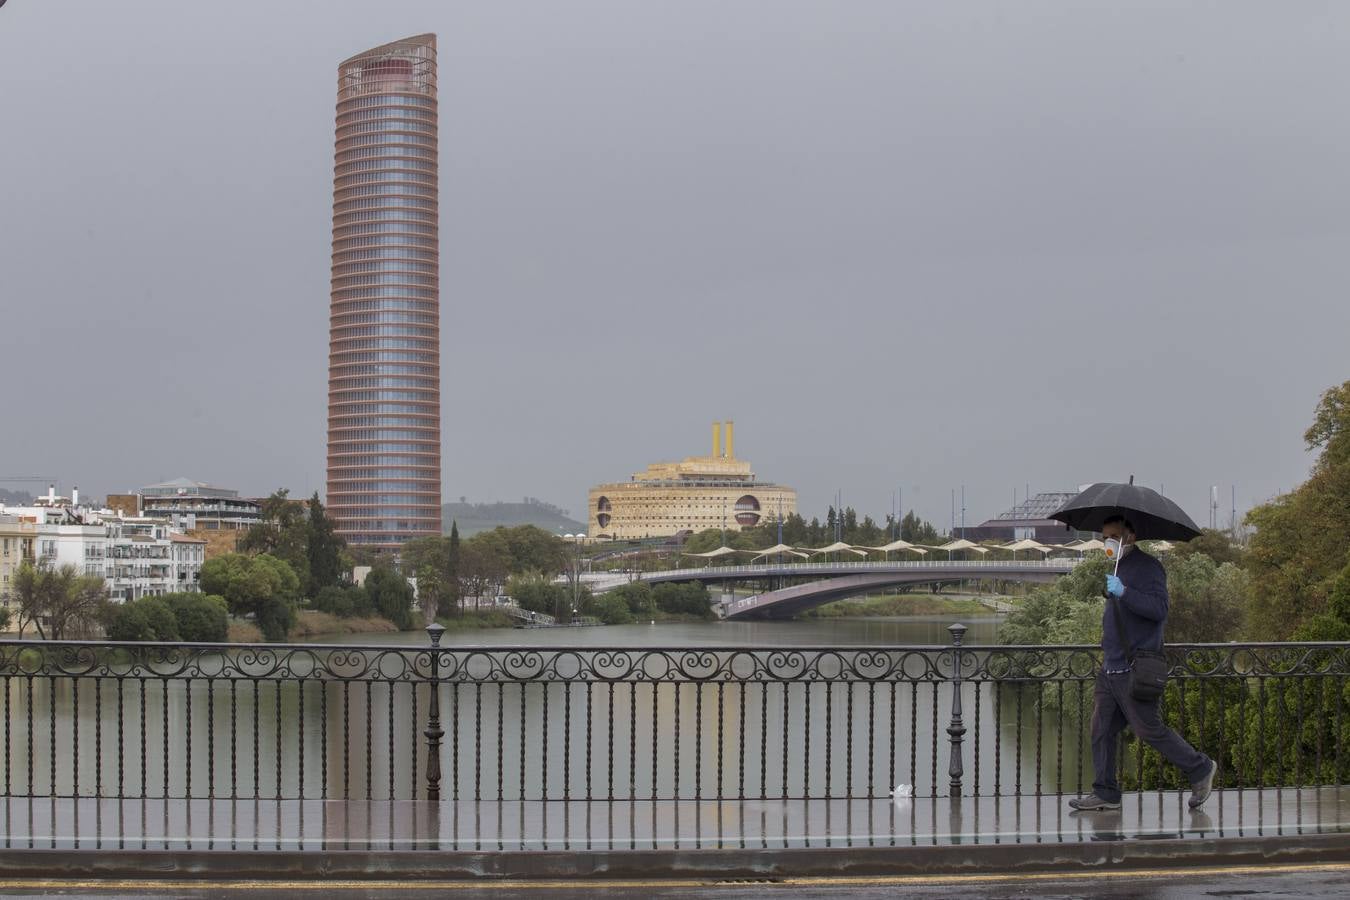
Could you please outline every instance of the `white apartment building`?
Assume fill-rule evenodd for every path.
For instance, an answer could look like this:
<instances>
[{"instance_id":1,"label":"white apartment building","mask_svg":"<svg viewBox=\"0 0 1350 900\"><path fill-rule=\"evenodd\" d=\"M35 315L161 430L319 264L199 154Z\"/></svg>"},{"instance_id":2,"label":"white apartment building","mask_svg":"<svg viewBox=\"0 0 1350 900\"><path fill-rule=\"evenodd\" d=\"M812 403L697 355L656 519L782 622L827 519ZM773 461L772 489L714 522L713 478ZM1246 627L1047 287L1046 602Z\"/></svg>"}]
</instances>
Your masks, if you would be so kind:
<instances>
[{"instance_id":1,"label":"white apartment building","mask_svg":"<svg viewBox=\"0 0 1350 900\"><path fill-rule=\"evenodd\" d=\"M111 601L121 602L170 593L199 591L200 571L205 558L206 540L191 538L176 531L163 518L125 517L113 511L78 506L78 493L73 490L70 502L56 495L54 485L46 497L27 507L0 506L0 519L21 525L31 537L32 559L36 564L57 567L70 564L81 574L105 578ZM16 568L19 542L13 539Z\"/></svg>"}]
</instances>

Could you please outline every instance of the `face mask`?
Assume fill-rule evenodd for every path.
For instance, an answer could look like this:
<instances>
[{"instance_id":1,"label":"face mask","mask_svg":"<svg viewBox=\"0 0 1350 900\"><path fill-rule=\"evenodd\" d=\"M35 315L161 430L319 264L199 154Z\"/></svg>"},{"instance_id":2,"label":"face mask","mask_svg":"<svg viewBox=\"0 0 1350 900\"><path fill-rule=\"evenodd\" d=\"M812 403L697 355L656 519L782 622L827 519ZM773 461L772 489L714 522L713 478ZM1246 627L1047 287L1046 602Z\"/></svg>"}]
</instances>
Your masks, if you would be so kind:
<instances>
[{"instance_id":1,"label":"face mask","mask_svg":"<svg viewBox=\"0 0 1350 900\"><path fill-rule=\"evenodd\" d=\"M1105 553L1108 559L1115 560L1119 558L1123 550L1120 540L1116 538L1109 538L1104 541L1105 547Z\"/></svg>"}]
</instances>

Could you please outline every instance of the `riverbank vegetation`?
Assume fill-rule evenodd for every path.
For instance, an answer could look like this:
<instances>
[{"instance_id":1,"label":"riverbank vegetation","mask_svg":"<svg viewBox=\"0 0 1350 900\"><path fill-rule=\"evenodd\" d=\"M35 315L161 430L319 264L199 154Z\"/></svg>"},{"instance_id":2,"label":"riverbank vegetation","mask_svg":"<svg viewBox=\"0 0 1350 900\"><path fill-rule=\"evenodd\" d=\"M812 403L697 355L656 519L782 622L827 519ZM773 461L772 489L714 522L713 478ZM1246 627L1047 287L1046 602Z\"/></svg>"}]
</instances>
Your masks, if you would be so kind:
<instances>
[{"instance_id":1,"label":"riverbank vegetation","mask_svg":"<svg viewBox=\"0 0 1350 900\"><path fill-rule=\"evenodd\" d=\"M394 623L380 616L355 616L341 617L316 610L302 610L297 613L295 624L290 635L290 639L311 639L318 636L381 633L389 633L399 631Z\"/></svg>"},{"instance_id":2,"label":"riverbank vegetation","mask_svg":"<svg viewBox=\"0 0 1350 900\"><path fill-rule=\"evenodd\" d=\"M440 617L435 620L448 631L471 631L485 629L511 628L517 623L508 612L499 609L485 608L478 610L467 610L459 615L448 617Z\"/></svg>"},{"instance_id":3,"label":"riverbank vegetation","mask_svg":"<svg viewBox=\"0 0 1350 900\"><path fill-rule=\"evenodd\" d=\"M928 594L887 594L840 600L807 611L799 617L810 619L880 617L949 615L954 616L981 616L994 614L994 610L975 599L963 598L951 598Z\"/></svg>"}]
</instances>

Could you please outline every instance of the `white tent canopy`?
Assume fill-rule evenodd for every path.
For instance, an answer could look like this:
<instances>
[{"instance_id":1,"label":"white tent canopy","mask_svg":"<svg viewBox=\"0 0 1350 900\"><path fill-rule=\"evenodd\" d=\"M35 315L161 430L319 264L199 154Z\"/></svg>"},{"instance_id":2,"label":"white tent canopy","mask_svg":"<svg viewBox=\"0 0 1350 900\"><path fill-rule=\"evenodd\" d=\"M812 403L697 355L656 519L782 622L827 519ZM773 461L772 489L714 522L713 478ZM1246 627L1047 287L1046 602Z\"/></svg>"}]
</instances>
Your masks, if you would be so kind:
<instances>
[{"instance_id":1,"label":"white tent canopy","mask_svg":"<svg viewBox=\"0 0 1350 900\"><path fill-rule=\"evenodd\" d=\"M957 550L973 550L983 553L987 553L989 548L983 547L968 540L964 539L957 539L930 549L942 550L949 552Z\"/></svg>"},{"instance_id":2,"label":"white tent canopy","mask_svg":"<svg viewBox=\"0 0 1350 900\"><path fill-rule=\"evenodd\" d=\"M919 546L904 540L897 540L883 546L867 547L863 547L862 549L887 553L894 551L906 550L922 554L926 554L927 550Z\"/></svg>"},{"instance_id":3,"label":"white tent canopy","mask_svg":"<svg viewBox=\"0 0 1350 900\"><path fill-rule=\"evenodd\" d=\"M1001 546L999 549L1015 552L1023 550L1038 550L1047 551L1055 548L1046 545L1031 539L1023 539L1007 545Z\"/></svg>"},{"instance_id":4,"label":"white tent canopy","mask_svg":"<svg viewBox=\"0 0 1350 900\"><path fill-rule=\"evenodd\" d=\"M1065 548L1080 552L1092 550L1103 550L1106 546L1101 540L1095 539L1083 541L1071 547Z\"/></svg>"},{"instance_id":5,"label":"white tent canopy","mask_svg":"<svg viewBox=\"0 0 1350 900\"><path fill-rule=\"evenodd\" d=\"M847 552L862 556L866 555L865 551L856 548L843 542L837 542L826 547L815 549L808 549L811 555L826 553Z\"/></svg>"},{"instance_id":6,"label":"white tent canopy","mask_svg":"<svg viewBox=\"0 0 1350 900\"><path fill-rule=\"evenodd\" d=\"M722 546L711 551L700 553L684 553L683 555L702 558L714 558L745 551L740 551L726 546Z\"/></svg>"},{"instance_id":7,"label":"white tent canopy","mask_svg":"<svg viewBox=\"0 0 1350 900\"><path fill-rule=\"evenodd\" d=\"M1047 545L1031 539L1023 539L1008 545L1002 546L1000 549L1013 552L1015 559L1017 552L1024 550L1032 550L1041 552L1044 557L1054 551L1062 548L1052 545Z\"/></svg>"},{"instance_id":8,"label":"white tent canopy","mask_svg":"<svg viewBox=\"0 0 1350 900\"><path fill-rule=\"evenodd\" d=\"M782 543L757 552L752 559L755 560L768 556L779 554L786 554L798 557L807 557L809 554L802 552Z\"/></svg>"}]
</instances>

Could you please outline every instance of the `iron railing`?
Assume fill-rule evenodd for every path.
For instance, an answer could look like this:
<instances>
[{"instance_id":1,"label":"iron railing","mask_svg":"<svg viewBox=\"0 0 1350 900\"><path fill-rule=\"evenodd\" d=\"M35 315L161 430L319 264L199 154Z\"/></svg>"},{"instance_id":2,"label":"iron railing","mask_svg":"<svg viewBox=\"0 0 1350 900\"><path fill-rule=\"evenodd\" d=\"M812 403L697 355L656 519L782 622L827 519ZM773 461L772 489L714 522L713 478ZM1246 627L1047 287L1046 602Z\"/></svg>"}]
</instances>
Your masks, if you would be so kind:
<instances>
[{"instance_id":1,"label":"iron railing","mask_svg":"<svg viewBox=\"0 0 1350 900\"><path fill-rule=\"evenodd\" d=\"M3 736L0 789L6 797L340 799L605 800L875 798L908 784L916 796L1022 796L1082 792L1092 780L1087 733L1100 650L1085 646L964 646L964 626L953 625L950 646L717 648L441 647L439 625L424 648L272 645L187 645L0 641ZM1220 787L1350 784L1350 643L1173 645L1173 676L1164 700L1170 724L1220 762ZM1180 788L1180 776L1154 756L1127 746L1120 765L1127 788Z\"/></svg>"}]
</instances>

